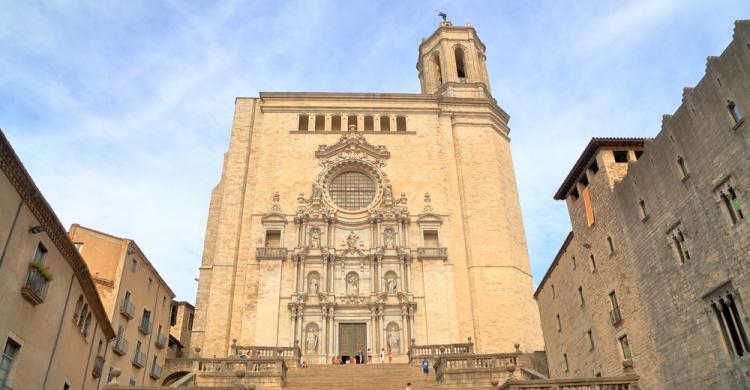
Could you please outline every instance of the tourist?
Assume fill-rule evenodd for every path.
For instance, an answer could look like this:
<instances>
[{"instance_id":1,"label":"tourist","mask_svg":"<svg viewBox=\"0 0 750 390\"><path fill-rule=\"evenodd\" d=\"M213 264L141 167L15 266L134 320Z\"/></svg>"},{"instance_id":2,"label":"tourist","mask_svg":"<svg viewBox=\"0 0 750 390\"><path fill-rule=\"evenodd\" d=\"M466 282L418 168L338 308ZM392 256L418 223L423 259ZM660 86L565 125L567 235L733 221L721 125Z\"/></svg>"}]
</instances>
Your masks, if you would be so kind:
<instances>
[{"instance_id":1,"label":"tourist","mask_svg":"<svg viewBox=\"0 0 750 390\"><path fill-rule=\"evenodd\" d=\"M428 380L429 372L429 361L426 357L422 362L422 370L424 374L425 382L429 381Z\"/></svg>"},{"instance_id":2,"label":"tourist","mask_svg":"<svg viewBox=\"0 0 750 390\"><path fill-rule=\"evenodd\" d=\"M307 364L306 361L303 360L301 363L301 368L307 368Z\"/></svg>"},{"instance_id":3,"label":"tourist","mask_svg":"<svg viewBox=\"0 0 750 390\"><path fill-rule=\"evenodd\" d=\"M412 388L411 383L407 383L406 388L405 390L412 390Z\"/></svg>"},{"instance_id":4,"label":"tourist","mask_svg":"<svg viewBox=\"0 0 750 390\"><path fill-rule=\"evenodd\" d=\"M361 346L357 353L357 362L358 364L362 364L364 363L362 349Z\"/></svg>"},{"instance_id":5,"label":"tourist","mask_svg":"<svg viewBox=\"0 0 750 390\"><path fill-rule=\"evenodd\" d=\"M387 353L388 361L390 363L392 363L392 351L389 349Z\"/></svg>"},{"instance_id":6,"label":"tourist","mask_svg":"<svg viewBox=\"0 0 750 390\"><path fill-rule=\"evenodd\" d=\"M367 348L367 363L370 364L372 363L372 352L371 348Z\"/></svg>"},{"instance_id":7,"label":"tourist","mask_svg":"<svg viewBox=\"0 0 750 390\"><path fill-rule=\"evenodd\" d=\"M385 355L385 349L383 348L381 348L381 351L379 353L379 359L381 364L384 363Z\"/></svg>"}]
</instances>

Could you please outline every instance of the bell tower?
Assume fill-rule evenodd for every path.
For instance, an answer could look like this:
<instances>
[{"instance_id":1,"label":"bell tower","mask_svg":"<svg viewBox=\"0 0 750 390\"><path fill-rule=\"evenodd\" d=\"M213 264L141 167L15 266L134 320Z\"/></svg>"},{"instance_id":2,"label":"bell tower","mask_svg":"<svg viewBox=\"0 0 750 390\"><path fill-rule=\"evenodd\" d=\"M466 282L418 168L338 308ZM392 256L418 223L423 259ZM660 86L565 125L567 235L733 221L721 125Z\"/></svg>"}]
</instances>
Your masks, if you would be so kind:
<instances>
[{"instance_id":1,"label":"bell tower","mask_svg":"<svg viewBox=\"0 0 750 390\"><path fill-rule=\"evenodd\" d=\"M490 97L489 81L486 67L485 46L481 41L473 27L469 26L460 27L454 26L447 20L443 20L435 32L423 40L419 47L419 56L416 67L419 72L422 94L438 94L457 97Z\"/></svg>"}]
</instances>

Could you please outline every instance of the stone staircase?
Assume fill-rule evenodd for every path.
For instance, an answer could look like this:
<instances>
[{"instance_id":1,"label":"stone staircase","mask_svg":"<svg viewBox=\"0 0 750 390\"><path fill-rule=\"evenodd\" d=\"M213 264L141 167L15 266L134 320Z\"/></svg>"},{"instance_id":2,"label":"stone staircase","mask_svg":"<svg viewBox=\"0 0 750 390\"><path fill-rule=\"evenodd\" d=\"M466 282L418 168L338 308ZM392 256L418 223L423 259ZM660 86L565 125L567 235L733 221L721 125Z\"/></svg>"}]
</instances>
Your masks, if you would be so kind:
<instances>
[{"instance_id":1,"label":"stone staircase","mask_svg":"<svg viewBox=\"0 0 750 390\"><path fill-rule=\"evenodd\" d=\"M432 389L492 389L492 386L473 386L459 387L438 385L435 379L434 371L431 369L428 382L425 381L420 367L415 365L391 363L380 364L376 363L364 365L312 365L307 368L292 368L288 370L285 389L326 390L405 390L407 382L411 382L413 390Z\"/></svg>"}]
</instances>

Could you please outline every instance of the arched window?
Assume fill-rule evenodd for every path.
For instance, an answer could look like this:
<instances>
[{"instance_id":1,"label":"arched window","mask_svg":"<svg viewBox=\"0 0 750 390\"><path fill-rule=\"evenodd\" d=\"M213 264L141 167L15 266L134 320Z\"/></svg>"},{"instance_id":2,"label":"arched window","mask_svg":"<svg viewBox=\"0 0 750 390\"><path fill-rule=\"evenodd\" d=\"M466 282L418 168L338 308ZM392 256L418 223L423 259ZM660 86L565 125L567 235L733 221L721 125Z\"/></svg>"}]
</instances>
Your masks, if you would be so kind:
<instances>
[{"instance_id":1,"label":"arched window","mask_svg":"<svg viewBox=\"0 0 750 390\"><path fill-rule=\"evenodd\" d=\"M84 303L84 299L82 295L79 295L75 308L75 310L73 316L73 320L76 324L78 322L80 313Z\"/></svg>"},{"instance_id":2,"label":"arched window","mask_svg":"<svg viewBox=\"0 0 750 390\"><path fill-rule=\"evenodd\" d=\"M466 79L466 70L464 56L464 50L460 47L456 47L454 51L457 74L458 79Z\"/></svg>"},{"instance_id":3,"label":"arched window","mask_svg":"<svg viewBox=\"0 0 750 390\"><path fill-rule=\"evenodd\" d=\"M396 125L397 131L406 131L406 117L400 116L396 118Z\"/></svg>"},{"instance_id":4,"label":"arched window","mask_svg":"<svg viewBox=\"0 0 750 390\"><path fill-rule=\"evenodd\" d=\"M83 328L86 317L89 313L89 308L87 304L84 304L83 308L81 312L77 326L78 326L78 328L82 330Z\"/></svg>"},{"instance_id":5,"label":"arched window","mask_svg":"<svg viewBox=\"0 0 750 390\"><path fill-rule=\"evenodd\" d=\"M298 131L307 131L309 126L309 118L308 116L304 114L300 114L299 118L298 127Z\"/></svg>"},{"instance_id":6,"label":"arched window","mask_svg":"<svg viewBox=\"0 0 750 390\"><path fill-rule=\"evenodd\" d=\"M92 314L90 311L85 318L85 322L84 322L82 331L85 337L88 333L88 331L92 318Z\"/></svg>"},{"instance_id":7,"label":"arched window","mask_svg":"<svg viewBox=\"0 0 750 390\"><path fill-rule=\"evenodd\" d=\"M434 77L437 79L439 85L443 83L443 81L441 66L440 57L438 53L435 53L432 57L431 59Z\"/></svg>"}]
</instances>

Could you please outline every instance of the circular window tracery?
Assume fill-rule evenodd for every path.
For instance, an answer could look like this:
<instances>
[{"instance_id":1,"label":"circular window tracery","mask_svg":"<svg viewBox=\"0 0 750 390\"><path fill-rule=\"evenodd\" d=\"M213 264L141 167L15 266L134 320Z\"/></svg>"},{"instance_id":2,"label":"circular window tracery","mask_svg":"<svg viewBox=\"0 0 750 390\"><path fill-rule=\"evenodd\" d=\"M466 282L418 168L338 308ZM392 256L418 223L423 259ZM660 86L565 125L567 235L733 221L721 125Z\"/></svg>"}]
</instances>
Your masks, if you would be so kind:
<instances>
[{"instance_id":1,"label":"circular window tracery","mask_svg":"<svg viewBox=\"0 0 750 390\"><path fill-rule=\"evenodd\" d=\"M363 173L356 171L346 171L336 176L330 183L328 190L331 200L340 208L351 211L363 209L370 205L375 197L377 190L376 182L369 176Z\"/></svg>"}]
</instances>

